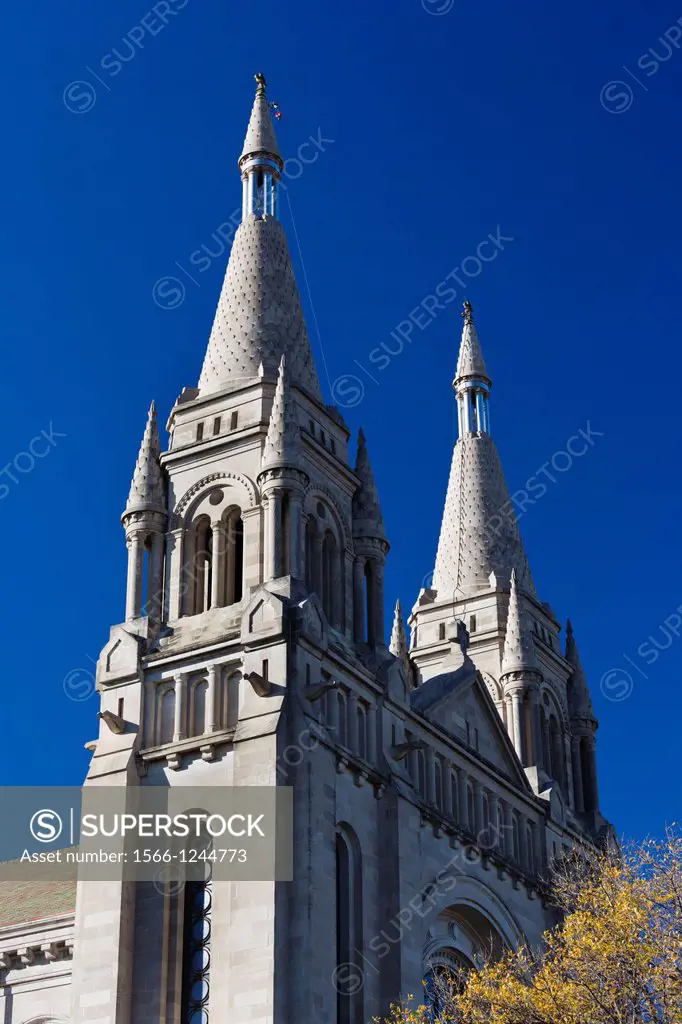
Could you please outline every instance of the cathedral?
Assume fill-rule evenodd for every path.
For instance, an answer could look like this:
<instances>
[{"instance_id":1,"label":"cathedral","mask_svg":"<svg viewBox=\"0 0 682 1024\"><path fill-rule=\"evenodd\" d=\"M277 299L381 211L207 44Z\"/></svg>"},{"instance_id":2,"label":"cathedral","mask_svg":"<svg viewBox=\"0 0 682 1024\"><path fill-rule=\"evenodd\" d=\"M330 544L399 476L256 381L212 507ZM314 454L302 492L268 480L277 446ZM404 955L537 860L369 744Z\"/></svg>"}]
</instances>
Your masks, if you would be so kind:
<instances>
[{"instance_id":1,"label":"cathedral","mask_svg":"<svg viewBox=\"0 0 682 1024\"><path fill-rule=\"evenodd\" d=\"M198 383L182 390L167 420L168 448L162 452L155 404L151 404L122 521L128 555L124 622L113 626L96 668L100 710L85 787L289 787L293 798L293 881L211 880L182 887L130 881L3 883L0 904L0 1022L11 1024L366 1024L402 994L429 994L429 981L442 965L476 969L482 958L525 943L536 945L555 920L545 881L553 859L572 849L588 856L611 833L598 799L595 714L570 622L562 644L560 622L535 588L490 425L490 378L470 304L466 303L453 389L459 421L433 574L405 620L398 602L392 623L385 623L384 566L390 547L370 458L371 438L354 441L340 411L323 398L277 203L282 164L262 74L239 163L244 202Z\"/></svg>"}]
</instances>

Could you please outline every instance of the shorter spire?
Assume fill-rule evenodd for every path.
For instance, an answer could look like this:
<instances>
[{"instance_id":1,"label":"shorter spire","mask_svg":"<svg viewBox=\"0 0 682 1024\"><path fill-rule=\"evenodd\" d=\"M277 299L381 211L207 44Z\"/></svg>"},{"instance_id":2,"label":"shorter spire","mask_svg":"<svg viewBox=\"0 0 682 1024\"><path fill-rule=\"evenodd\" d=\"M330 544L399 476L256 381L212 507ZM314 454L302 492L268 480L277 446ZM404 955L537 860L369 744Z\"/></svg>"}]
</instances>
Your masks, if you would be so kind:
<instances>
[{"instance_id":1,"label":"shorter spire","mask_svg":"<svg viewBox=\"0 0 682 1024\"><path fill-rule=\"evenodd\" d=\"M529 671L538 673L539 669L532 639L522 612L517 585L516 570L512 569L511 577L510 596L501 671L502 677L509 674Z\"/></svg>"},{"instance_id":2,"label":"shorter spire","mask_svg":"<svg viewBox=\"0 0 682 1024\"><path fill-rule=\"evenodd\" d=\"M124 516L134 512L147 511L166 513L163 475L159 460L160 456L160 443L155 403L151 402L145 430L139 451Z\"/></svg>"},{"instance_id":3,"label":"shorter spire","mask_svg":"<svg viewBox=\"0 0 682 1024\"><path fill-rule=\"evenodd\" d=\"M352 507L354 526L354 535L359 536L369 536L384 537L384 524L376 485L367 450L364 432L361 427L358 434L358 446L355 472L360 481L360 485L353 497Z\"/></svg>"},{"instance_id":4,"label":"shorter spire","mask_svg":"<svg viewBox=\"0 0 682 1024\"><path fill-rule=\"evenodd\" d=\"M596 723L596 718L584 670L582 666L570 619L568 619L566 629L566 642L565 657L572 669L567 688L568 694L569 711L571 719L579 719L588 720Z\"/></svg>"},{"instance_id":5,"label":"shorter spire","mask_svg":"<svg viewBox=\"0 0 682 1024\"><path fill-rule=\"evenodd\" d=\"M408 646L400 600L398 599L395 606L393 626L389 648L390 652L396 657L404 660L408 658Z\"/></svg>"},{"instance_id":6,"label":"shorter spire","mask_svg":"<svg viewBox=\"0 0 682 1024\"><path fill-rule=\"evenodd\" d=\"M285 355L280 360L277 383L262 458L262 469L285 465L295 465L300 439L295 403L290 389L286 372Z\"/></svg>"},{"instance_id":7,"label":"shorter spire","mask_svg":"<svg viewBox=\"0 0 682 1024\"><path fill-rule=\"evenodd\" d=\"M282 160L278 145L266 92L266 84L265 76L260 72L254 76L257 83L256 93L240 159L240 165L249 157L259 153L266 154L275 158L282 166Z\"/></svg>"},{"instance_id":8,"label":"shorter spire","mask_svg":"<svg viewBox=\"0 0 682 1024\"><path fill-rule=\"evenodd\" d=\"M482 378L490 383L490 381L473 317L473 310L470 302L465 301L462 316L464 321L455 380L455 384L464 378L473 377Z\"/></svg>"}]
</instances>

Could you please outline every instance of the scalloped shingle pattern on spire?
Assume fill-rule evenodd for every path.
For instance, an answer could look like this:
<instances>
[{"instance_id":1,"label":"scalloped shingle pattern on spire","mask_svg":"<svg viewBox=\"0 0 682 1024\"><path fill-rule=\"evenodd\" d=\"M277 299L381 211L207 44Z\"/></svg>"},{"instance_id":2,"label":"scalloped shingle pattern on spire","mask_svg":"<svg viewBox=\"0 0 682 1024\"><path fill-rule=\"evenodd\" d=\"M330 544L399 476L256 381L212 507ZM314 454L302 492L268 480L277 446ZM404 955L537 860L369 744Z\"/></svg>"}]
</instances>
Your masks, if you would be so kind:
<instances>
[{"instance_id":1,"label":"scalloped shingle pattern on spire","mask_svg":"<svg viewBox=\"0 0 682 1024\"><path fill-rule=\"evenodd\" d=\"M463 329L455 379L472 376L489 378L476 328L474 322L466 321Z\"/></svg>"},{"instance_id":2,"label":"scalloped shingle pattern on spire","mask_svg":"<svg viewBox=\"0 0 682 1024\"><path fill-rule=\"evenodd\" d=\"M295 403L289 387L285 366L285 357L282 356L279 369L277 385L274 398L263 452L262 469L273 467L296 464L299 441L299 431Z\"/></svg>"},{"instance_id":3,"label":"scalloped shingle pattern on spire","mask_svg":"<svg viewBox=\"0 0 682 1024\"><path fill-rule=\"evenodd\" d=\"M139 452L126 506L126 513L151 510L165 512L166 508L163 475L159 461L160 453L160 442L155 403L152 402Z\"/></svg>"},{"instance_id":4,"label":"scalloped shingle pattern on spire","mask_svg":"<svg viewBox=\"0 0 682 1024\"><path fill-rule=\"evenodd\" d=\"M247 381L258 377L261 364L267 374L275 376L282 355L286 356L289 379L319 399L320 388L301 306L300 299L283 227L276 219L251 216L239 226L236 233L199 381L199 391L206 392L239 388Z\"/></svg>"},{"instance_id":5,"label":"scalloped shingle pattern on spire","mask_svg":"<svg viewBox=\"0 0 682 1024\"><path fill-rule=\"evenodd\" d=\"M568 620L566 630L566 644L565 657L573 669L568 681L567 692L570 716L573 719L585 719L596 721L596 718L584 670L582 666L570 619Z\"/></svg>"},{"instance_id":6,"label":"scalloped shingle pattern on spire","mask_svg":"<svg viewBox=\"0 0 682 1024\"><path fill-rule=\"evenodd\" d=\"M527 670L538 670L533 640L527 623L524 619L521 603L519 599L515 568L511 575L511 586L502 662L502 675L509 673Z\"/></svg>"},{"instance_id":7,"label":"scalloped shingle pattern on spire","mask_svg":"<svg viewBox=\"0 0 682 1024\"><path fill-rule=\"evenodd\" d=\"M357 536L366 535L383 537L384 533L383 524L383 519L376 485L368 454L364 432L360 428L358 436L358 446L355 473L360 481L360 486L353 496L352 509L354 528L354 532Z\"/></svg>"},{"instance_id":8,"label":"scalloped shingle pattern on spire","mask_svg":"<svg viewBox=\"0 0 682 1024\"><path fill-rule=\"evenodd\" d=\"M240 159L246 156L260 152L277 156L281 158L275 131L265 90L260 86L257 90Z\"/></svg>"},{"instance_id":9,"label":"scalloped shingle pattern on spire","mask_svg":"<svg viewBox=\"0 0 682 1024\"><path fill-rule=\"evenodd\" d=\"M489 434L463 436L455 445L437 552L433 583L440 596L457 599L466 593L488 589L491 573L504 582L510 581L512 569L516 569L518 585L533 595L535 591L517 522L508 512L511 506L510 498L497 448Z\"/></svg>"}]
</instances>

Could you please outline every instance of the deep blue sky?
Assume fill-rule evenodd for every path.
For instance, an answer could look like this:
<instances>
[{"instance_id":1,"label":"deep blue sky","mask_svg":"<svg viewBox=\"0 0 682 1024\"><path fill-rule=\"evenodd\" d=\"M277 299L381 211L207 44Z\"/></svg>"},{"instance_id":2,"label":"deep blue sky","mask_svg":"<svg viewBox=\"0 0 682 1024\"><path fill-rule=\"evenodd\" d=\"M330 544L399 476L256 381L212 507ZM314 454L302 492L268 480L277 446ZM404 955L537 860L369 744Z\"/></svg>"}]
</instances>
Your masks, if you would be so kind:
<instances>
[{"instance_id":1,"label":"deep blue sky","mask_svg":"<svg viewBox=\"0 0 682 1024\"><path fill-rule=\"evenodd\" d=\"M155 397L164 419L181 389L197 380L224 270L225 256L198 274L189 258L240 205L237 160L252 99L254 71L263 70L285 115L278 128L282 150L291 157L311 134L334 140L288 189L319 328L317 336L286 199L284 214L322 379L356 374L367 388L362 402L344 411L351 428L365 426L392 546L387 573L387 598L411 606L433 561L455 430L450 384L455 366L461 295L381 371L368 357L438 284L496 230L513 239L468 287L493 381L492 423L512 491L522 487L587 422L602 435L524 516L521 523L538 589L562 620L571 615L598 711L602 806L621 831L638 836L678 817L682 642L675 640L650 666L636 651L651 636L666 644L660 625L682 602L680 563L680 132L681 48L656 70L646 51L669 52L659 39L682 16L681 6L661 0L579 0L571 5L491 0L362 0L241 3L171 0L165 28L141 0L104 4L31 0L3 8L2 86L5 156L2 162L2 466L45 429L65 434L31 472L2 475L0 514L4 519L2 681L4 782L80 782L88 760L81 744L96 734L97 699L67 700L62 681L69 677L73 695L87 693L87 674L124 607L125 551L120 519L149 402ZM155 281L182 273L175 261L195 276L178 308L162 310L151 298ZM606 700L599 679L610 669L630 671L635 689L625 700ZM144 30L141 46L115 75L116 48L125 57ZM622 697L625 687L616 679L606 693Z\"/></svg>"}]
</instances>

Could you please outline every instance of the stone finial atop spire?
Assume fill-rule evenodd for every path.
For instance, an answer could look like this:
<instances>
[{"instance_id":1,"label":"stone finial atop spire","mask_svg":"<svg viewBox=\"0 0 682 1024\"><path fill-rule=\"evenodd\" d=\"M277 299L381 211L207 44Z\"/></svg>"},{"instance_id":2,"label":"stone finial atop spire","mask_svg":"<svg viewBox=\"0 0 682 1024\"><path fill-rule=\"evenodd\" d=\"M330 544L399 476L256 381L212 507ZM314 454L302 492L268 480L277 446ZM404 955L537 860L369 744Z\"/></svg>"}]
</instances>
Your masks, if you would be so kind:
<instances>
[{"instance_id":1,"label":"stone finial atop spire","mask_svg":"<svg viewBox=\"0 0 682 1024\"><path fill-rule=\"evenodd\" d=\"M124 516L134 512L152 511L166 513L163 475L159 461L160 453L160 443L155 404L153 401L149 410L147 422L138 455Z\"/></svg>"},{"instance_id":2,"label":"stone finial atop spire","mask_svg":"<svg viewBox=\"0 0 682 1024\"><path fill-rule=\"evenodd\" d=\"M501 670L501 675L528 671L539 672L534 646L528 627L523 615L518 593L516 573L514 568L511 573L510 596Z\"/></svg>"},{"instance_id":3,"label":"stone finial atop spire","mask_svg":"<svg viewBox=\"0 0 682 1024\"><path fill-rule=\"evenodd\" d=\"M252 110L240 159L240 164L250 156L256 153L264 153L274 157L282 165L282 160L278 145L266 92L266 81L264 75L260 72L254 76L257 83L256 93Z\"/></svg>"},{"instance_id":4,"label":"stone finial atop spire","mask_svg":"<svg viewBox=\"0 0 682 1024\"><path fill-rule=\"evenodd\" d=\"M289 385L285 364L284 354L280 361L277 384L274 398L263 452L262 469L295 464L300 441L299 430L295 404Z\"/></svg>"},{"instance_id":5,"label":"stone finial atop spire","mask_svg":"<svg viewBox=\"0 0 682 1024\"><path fill-rule=\"evenodd\" d=\"M482 378L490 382L487 370L473 317L473 310L470 302L465 301L462 317L464 321L455 380L455 384L464 378L473 377Z\"/></svg>"},{"instance_id":6,"label":"stone finial atop spire","mask_svg":"<svg viewBox=\"0 0 682 1024\"><path fill-rule=\"evenodd\" d=\"M566 642L565 657L571 666L572 672L568 682L568 694L569 712L572 719L582 719L597 722L584 670L582 666L571 623L569 618L566 628Z\"/></svg>"},{"instance_id":7,"label":"stone finial atop spire","mask_svg":"<svg viewBox=\"0 0 682 1024\"><path fill-rule=\"evenodd\" d=\"M384 537L384 527L377 489L367 450L364 432L361 427L358 434L358 446L355 472L360 481L360 486L354 495L352 505L354 528L354 535L359 536L369 536Z\"/></svg>"},{"instance_id":8,"label":"stone finial atop spire","mask_svg":"<svg viewBox=\"0 0 682 1024\"><path fill-rule=\"evenodd\" d=\"M408 657L408 646L400 600L398 599L395 606L394 617L389 649L394 656L403 660Z\"/></svg>"}]
</instances>

